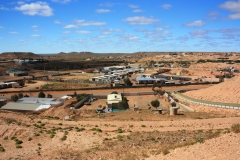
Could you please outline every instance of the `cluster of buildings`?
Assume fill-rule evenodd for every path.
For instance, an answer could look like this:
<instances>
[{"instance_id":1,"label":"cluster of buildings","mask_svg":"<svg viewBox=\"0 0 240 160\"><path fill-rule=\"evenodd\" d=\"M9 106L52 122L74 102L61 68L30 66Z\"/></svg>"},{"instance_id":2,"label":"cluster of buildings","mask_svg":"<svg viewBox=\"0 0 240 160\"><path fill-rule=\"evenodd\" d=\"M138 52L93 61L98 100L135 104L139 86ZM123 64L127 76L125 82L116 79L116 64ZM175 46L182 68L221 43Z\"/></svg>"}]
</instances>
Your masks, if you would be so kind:
<instances>
[{"instance_id":1,"label":"cluster of buildings","mask_svg":"<svg viewBox=\"0 0 240 160\"><path fill-rule=\"evenodd\" d=\"M181 76L170 76L159 74L140 74L136 79L136 84L150 84L163 82L165 84L174 84L176 83L172 80L188 81L191 81L192 79L192 78Z\"/></svg>"},{"instance_id":2,"label":"cluster of buildings","mask_svg":"<svg viewBox=\"0 0 240 160\"><path fill-rule=\"evenodd\" d=\"M111 82L118 83L120 79L122 79L130 75L138 73L142 73L144 72L144 68L140 68L138 67L132 68L128 66L113 66L111 67L105 67L99 72L103 75L99 76L93 77L89 79L90 82L97 83L109 83Z\"/></svg>"}]
</instances>

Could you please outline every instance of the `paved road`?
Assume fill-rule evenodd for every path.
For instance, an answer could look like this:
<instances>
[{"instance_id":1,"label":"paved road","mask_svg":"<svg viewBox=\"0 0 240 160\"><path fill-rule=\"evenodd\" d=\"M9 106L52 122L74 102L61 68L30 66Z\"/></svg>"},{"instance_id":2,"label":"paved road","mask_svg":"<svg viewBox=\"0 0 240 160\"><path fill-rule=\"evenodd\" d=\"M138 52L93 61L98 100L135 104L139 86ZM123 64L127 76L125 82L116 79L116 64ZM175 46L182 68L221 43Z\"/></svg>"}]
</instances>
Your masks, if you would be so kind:
<instances>
[{"instance_id":1,"label":"paved road","mask_svg":"<svg viewBox=\"0 0 240 160\"><path fill-rule=\"evenodd\" d=\"M123 88L119 89L113 88L113 89L95 90L76 90L77 94L84 93L86 93L96 95L107 95L114 91L116 91L119 93L137 93L148 92L152 92L152 88L148 87L150 88ZM167 91L171 91L188 90L196 90L210 87L211 85L199 85L193 86L195 85L190 85L188 86L175 86L163 87L162 89ZM44 91L45 95L50 94L54 96L52 97L59 98L68 94L72 94L75 92L73 91ZM15 94L16 93L10 93L6 94L0 94L0 98L6 99L10 99L11 96ZM37 92L24 92L23 95L27 94L34 97L37 97L39 93ZM21 89L19 89L19 92L21 92Z\"/></svg>"}]
</instances>

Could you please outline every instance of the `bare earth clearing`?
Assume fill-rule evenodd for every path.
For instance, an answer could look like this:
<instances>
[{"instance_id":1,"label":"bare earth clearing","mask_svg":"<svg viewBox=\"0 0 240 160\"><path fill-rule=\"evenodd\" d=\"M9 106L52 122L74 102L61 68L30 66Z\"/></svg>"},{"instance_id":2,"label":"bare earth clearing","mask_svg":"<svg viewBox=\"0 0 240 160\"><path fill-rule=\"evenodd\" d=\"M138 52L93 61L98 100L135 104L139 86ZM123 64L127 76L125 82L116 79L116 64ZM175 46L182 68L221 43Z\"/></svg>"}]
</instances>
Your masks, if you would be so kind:
<instances>
[{"instance_id":1,"label":"bare earth clearing","mask_svg":"<svg viewBox=\"0 0 240 160\"><path fill-rule=\"evenodd\" d=\"M3 111L0 112L0 143L6 151L1 153L1 160L10 159L8 158L27 159L94 159L143 159L147 158L154 159L178 159L226 159L227 155L231 159L235 159L239 158L239 142L240 134L230 133L232 124L239 123L240 119L239 112L221 109L216 110L200 106L196 106L193 108L202 107L198 112L189 113L187 112L181 112L176 116L170 116L168 112L164 111L162 115L159 115L154 111L149 110L147 104L152 100L157 98L154 96L136 96L127 97L128 99L138 105L141 110L139 113L132 110L133 104L130 102L130 110L122 112L117 112L99 116L92 110L105 103L105 100L97 100L89 106L85 106L78 111L72 111L65 107L74 100L66 101L63 107L54 108L34 114L26 114ZM165 98L159 98L162 108L167 108L169 104L165 100ZM14 136L24 143L20 144L23 148L16 148L17 140L11 140ZM63 121L62 116L71 114L73 121ZM198 137L206 139L204 143L200 144ZM201 153L205 150L213 150L205 154ZM183 148L175 149L171 146L178 146ZM208 111L203 113L203 108ZM215 138L211 140L206 140L209 138ZM165 155L167 151L171 152ZM60 118L58 121L56 117Z\"/></svg>"}]
</instances>

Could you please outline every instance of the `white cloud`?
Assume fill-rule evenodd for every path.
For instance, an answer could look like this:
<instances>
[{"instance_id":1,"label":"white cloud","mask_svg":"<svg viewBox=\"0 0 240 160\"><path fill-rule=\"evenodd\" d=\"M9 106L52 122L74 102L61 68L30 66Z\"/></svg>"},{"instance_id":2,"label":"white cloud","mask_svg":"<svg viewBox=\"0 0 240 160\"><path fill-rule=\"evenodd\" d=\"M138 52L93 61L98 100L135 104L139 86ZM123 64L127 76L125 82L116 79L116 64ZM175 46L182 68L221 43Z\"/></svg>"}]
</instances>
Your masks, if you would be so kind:
<instances>
[{"instance_id":1,"label":"white cloud","mask_svg":"<svg viewBox=\"0 0 240 160\"><path fill-rule=\"evenodd\" d=\"M51 7L49 7L49 6L46 2L42 2L40 1L38 2L27 4L20 5L19 7L15 7L16 10L23 12L23 14L32 16L36 15L43 16L51 16L53 15L53 11Z\"/></svg>"},{"instance_id":2,"label":"white cloud","mask_svg":"<svg viewBox=\"0 0 240 160\"><path fill-rule=\"evenodd\" d=\"M32 28L38 28L38 26L37 25L33 25L33 26L30 27Z\"/></svg>"},{"instance_id":3,"label":"white cloud","mask_svg":"<svg viewBox=\"0 0 240 160\"><path fill-rule=\"evenodd\" d=\"M0 10L10 11L9 10L9 8L3 7L5 6L0 5Z\"/></svg>"},{"instance_id":4,"label":"white cloud","mask_svg":"<svg viewBox=\"0 0 240 160\"><path fill-rule=\"evenodd\" d=\"M108 9L96 9L95 11L98 13L107 13L111 11Z\"/></svg>"},{"instance_id":5,"label":"white cloud","mask_svg":"<svg viewBox=\"0 0 240 160\"><path fill-rule=\"evenodd\" d=\"M19 32L11 31L13 32L9 32L9 34L19 34Z\"/></svg>"},{"instance_id":6,"label":"white cloud","mask_svg":"<svg viewBox=\"0 0 240 160\"><path fill-rule=\"evenodd\" d=\"M202 20L197 20L197 21L187 23L184 25L188 27L197 26L199 27L205 25L205 22L201 21Z\"/></svg>"},{"instance_id":7,"label":"white cloud","mask_svg":"<svg viewBox=\"0 0 240 160\"><path fill-rule=\"evenodd\" d=\"M54 23L57 24L61 24L61 22L57 20L55 20Z\"/></svg>"},{"instance_id":8,"label":"white cloud","mask_svg":"<svg viewBox=\"0 0 240 160\"><path fill-rule=\"evenodd\" d=\"M103 26L107 24L104 22L89 21L81 20L75 20L77 26Z\"/></svg>"},{"instance_id":9,"label":"white cloud","mask_svg":"<svg viewBox=\"0 0 240 160\"><path fill-rule=\"evenodd\" d=\"M111 7L117 4L119 3L113 3L107 2L99 5L102 6Z\"/></svg>"},{"instance_id":10,"label":"white cloud","mask_svg":"<svg viewBox=\"0 0 240 160\"><path fill-rule=\"evenodd\" d=\"M25 40L22 39L18 40L18 42L25 43L29 43Z\"/></svg>"},{"instance_id":11,"label":"white cloud","mask_svg":"<svg viewBox=\"0 0 240 160\"><path fill-rule=\"evenodd\" d=\"M208 31L206 30L198 30L190 32L190 35L197 38L203 38L207 37Z\"/></svg>"},{"instance_id":12,"label":"white cloud","mask_svg":"<svg viewBox=\"0 0 240 160\"><path fill-rule=\"evenodd\" d=\"M77 34L90 34L92 32L88 31L80 30L81 31L76 31Z\"/></svg>"},{"instance_id":13,"label":"white cloud","mask_svg":"<svg viewBox=\"0 0 240 160\"><path fill-rule=\"evenodd\" d=\"M123 33L122 38L129 40L136 40L140 38L135 35L131 34L124 34Z\"/></svg>"},{"instance_id":14,"label":"white cloud","mask_svg":"<svg viewBox=\"0 0 240 160\"><path fill-rule=\"evenodd\" d=\"M77 25L69 24L71 25L67 25L62 28L78 28L78 26Z\"/></svg>"},{"instance_id":15,"label":"white cloud","mask_svg":"<svg viewBox=\"0 0 240 160\"><path fill-rule=\"evenodd\" d=\"M130 4L129 7L135 9L135 8L139 8L139 6Z\"/></svg>"},{"instance_id":16,"label":"white cloud","mask_svg":"<svg viewBox=\"0 0 240 160\"><path fill-rule=\"evenodd\" d=\"M240 0L236 1L228 1L220 5L220 9L221 8L228 10L232 12L240 12Z\"/></svg>"},{"instance_id":17,"label":"white cloud","mask_svg":"<svg viewBox=\"0 0 240 160\"><path fill-rule=\"evenodd\" d=\"M3 29L2 25L1 27L0 25L0 29Z\"/></svg>"},{"instance_id":18,"label":"white cloud","mask_svg":"<svg viewBox=\"0 0 240 160\"><path fill-rule=\"evenodd\" d=\"M127 22L131 25L145 25L152 24L159 21L158 19L155 19L151 17L149 18L142 16L137 16L133 17L129 17L123 20L123 21Z\"/></svg>"},{"instance_id":19,"label":"white cloud","mask_svg":"<svg viewBox=\"0 0 240 160\"><path fill-rule=\"evenodd\" d=\"M135 13L144 12L140 9L136 9L132 11Z\"/></svg>"},{"instance_id":20,"label":"white cloud","mask_svg":"<svg viewBox=\"0 0 240 160\"><path fill-rule=\"evenodd\" d=\"M30 36L32 37L40 37L40 35L36 34L32 35Z\"/></svg>"},{"instance_id":21,"label":"white cloud","mask_svg":"<svg viewBox=\"0 0 240 160\"><path fill-rule=\"evenodd\" d=\"M104 29L102 32L102 34L106 34L104 35L108 34L112 34L114 32L122 32L122 30L120 29L115 29L109 28L111 29Z\"/></svg>"},{"instance_id":22,"label":"white cloud","mask_svg":"<svg viewBox=\"0 0 240 160\"><path fill-rule=\"evenodd\" d=\"M219 7L223 9L229 10L231 12L236 12L227 16L229 17L226 18L230 19L234 19L232 20L239 19L240 19L240 0L236 1L228 1L220 5Z\"/></svg>"},{"instance_id":23,"label":"white cloud","mask_svg":"<svg viewBox=\"0 0 240 160\"><path fill-rule=\"evenodd\" d=\"M211 12L210 11L208 15L211 16L218 16L220 14L218 12L214 11Z\"/></svg>"},{"instance_id":24,"label":"white cloud","mask_svg":"<svg viewBox=\"0 0 240 160\"><path fill-rule=\"evenodd\" d=\"M165 9L169 9L173 6L170 4L164 4L160 7L162 8Z\"/></svg>"},{"instance_id":25,"label":"white cloud","mask_svg":"<svg viewBox=\"0 0 240 160\"><path fill-rule=\"evenodd\" d=\"M55 2L65 4L69 2L71 2L71 0L52 0L52 2Z\"/></svg>"},{"instance_id":26,"label":"white cloud","mask_svg":"<svg viewBox=\"0 0 240 160\"><path fill-rule=\"evenodd\" d=\"M64 31L63 34L70 34L72 32L70 31Z\"/></svg>"},{"instance_id":27,"label":"white cloud","mask_svg":"<svg viewBox=\"0 0 240 160\"><path fill-rule=\"evenodd\" d=\"M240 19L240 12L238 13L236 13L228 15L229 20L230 19L234 19L232 20L236 19Z\"/></svg>"}]
</instances>

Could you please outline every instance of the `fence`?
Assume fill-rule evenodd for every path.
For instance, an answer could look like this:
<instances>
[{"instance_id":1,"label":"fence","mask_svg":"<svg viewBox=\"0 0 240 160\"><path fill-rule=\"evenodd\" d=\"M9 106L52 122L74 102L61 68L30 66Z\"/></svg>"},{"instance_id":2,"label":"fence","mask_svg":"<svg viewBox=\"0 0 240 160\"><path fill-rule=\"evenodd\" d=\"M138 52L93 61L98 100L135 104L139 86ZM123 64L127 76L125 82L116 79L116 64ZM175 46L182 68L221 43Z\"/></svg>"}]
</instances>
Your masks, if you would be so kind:
<instances>
[{"instance_id":1,"label":"fence","mask_svg":"<svg viewBox=\"0 0 240 160\"><path fill-rule=\"evenodd\" d=\"M240 104L226 103L214 102L202 100L192 98L182 94L178 92L175 94L176 93L171 93L178 98L191 103L203 105L208 106L220 108L224 108L231 109L240 110Z\"/></svg>"}]
</instances>

